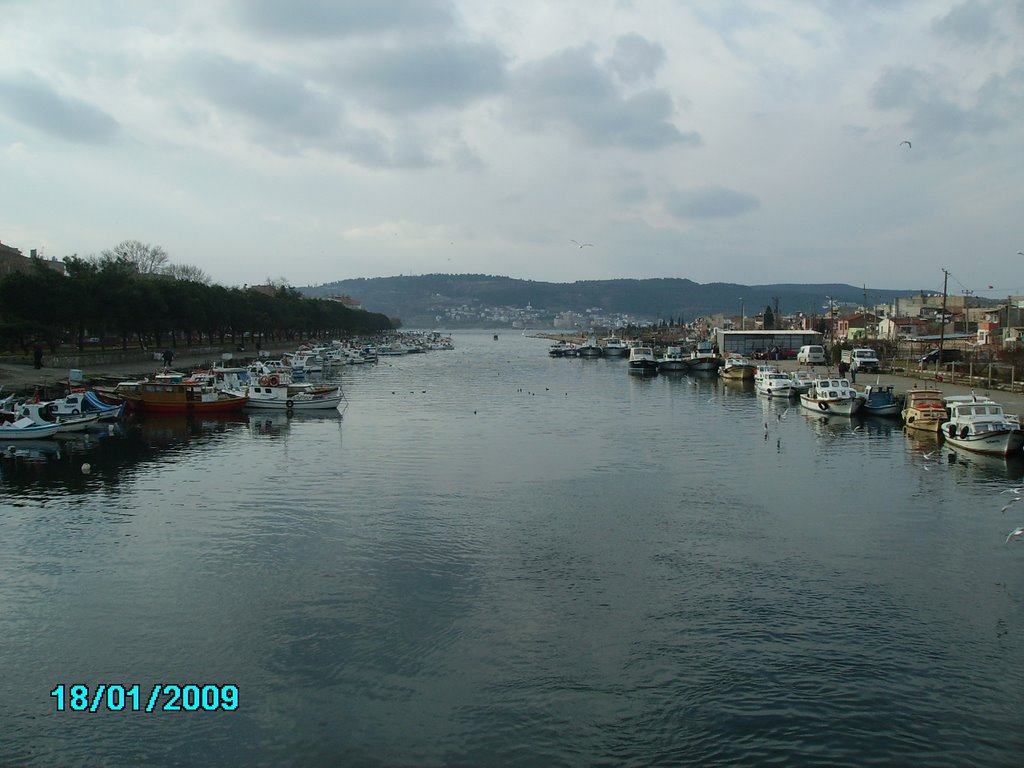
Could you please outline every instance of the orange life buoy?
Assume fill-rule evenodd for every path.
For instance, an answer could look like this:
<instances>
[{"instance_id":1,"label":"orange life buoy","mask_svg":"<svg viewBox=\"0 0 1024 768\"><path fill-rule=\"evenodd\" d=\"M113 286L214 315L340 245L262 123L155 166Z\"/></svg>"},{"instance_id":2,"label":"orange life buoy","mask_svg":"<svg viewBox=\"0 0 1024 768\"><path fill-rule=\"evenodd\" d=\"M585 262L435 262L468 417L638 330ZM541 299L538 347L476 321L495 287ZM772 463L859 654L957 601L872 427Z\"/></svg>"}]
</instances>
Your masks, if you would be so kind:
<instances>
[{"instance_id":1,"label":"orange life buoy","mask_svg":"<svg viewBox=\"0 0 1024 768\"><path fill-rule=\"evenodd\" d=\"M263 375L259 377L259 384L262 386L269 386L269 375Z\"/></svg>"},{"instance_id":2,"label":"orange life buoy","mask_svg":"<svg viewBox=\"0 0 1024 768\"><path fill-rule=\"evenodd\" d=\"M273 374L268 377L268 386L278 386L280 382L279 377L275 374Z\"/></svg>"}]
</instances>

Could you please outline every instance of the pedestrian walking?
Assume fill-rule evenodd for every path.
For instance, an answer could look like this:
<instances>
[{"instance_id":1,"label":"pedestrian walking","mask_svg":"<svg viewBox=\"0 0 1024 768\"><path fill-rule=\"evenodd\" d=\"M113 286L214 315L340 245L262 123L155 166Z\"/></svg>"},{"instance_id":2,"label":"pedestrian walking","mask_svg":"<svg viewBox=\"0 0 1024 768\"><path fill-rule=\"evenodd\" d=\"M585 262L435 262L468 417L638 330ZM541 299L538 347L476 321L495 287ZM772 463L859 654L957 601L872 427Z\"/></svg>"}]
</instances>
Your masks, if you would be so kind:
<instances>
[{"instance_id":1,"label":"pedestrian walking","mask_svg":"<svg viewBox=\"0 0 1024 768\"><path fill-rule=\"evenodd\" d=\"M170 348L167 348L163 351L162 356L164 365L166 368L170 368L173 359L174 353Z\"/></svg>"}]
</instances>

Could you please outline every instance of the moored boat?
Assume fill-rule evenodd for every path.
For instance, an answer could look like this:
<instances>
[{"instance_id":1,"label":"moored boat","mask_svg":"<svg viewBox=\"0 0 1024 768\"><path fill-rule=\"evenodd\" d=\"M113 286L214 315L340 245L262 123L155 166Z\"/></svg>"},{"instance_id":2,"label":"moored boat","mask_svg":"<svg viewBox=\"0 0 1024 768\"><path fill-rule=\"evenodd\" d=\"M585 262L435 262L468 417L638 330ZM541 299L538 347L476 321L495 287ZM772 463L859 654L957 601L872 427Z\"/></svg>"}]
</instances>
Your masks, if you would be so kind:
<instances>
[{"instance_id":1,"label":"moored boat","mask_svg":"<svg viewBox=\"0 0 1024 768\"><path fill-rule=\"evenodd\" d=\"M648 375L656 374L658 371L658 362L651 347L643 346L630 347L628 366L629 373L634 373Z\"/></svg>"},{"instance_id":2,"label":"moored boat","mask_svg":"<svg viewBox=\"0 0 1024 768\"><path fill-rule=\"evenodd\" d=\"M241 410L247 403L247 398L241 395L222 392L210 386L199 383L187 383L183 380L177 381L152 381L148 380L119 382L111 392L114 396L122 398L130 410L160 413L211 413L235 411Z\"/></svg>"},{"instance_id":3,"label":"moored boat","mask_svg":"<svg viewBox=\"0 0 1024 768\"><path fill-rule=\"evenodd\" d=\"M687 360L683 353L682 348L677 346L668 346L660 359L658 357L658 368L659 372L684 371L687 369Z\"/></svg>"},{"instance_id":4,"label":"moored boat","mask_svg":"<svg viewBox=\"0 0 1024 768\"><path fill-rule=\"evenodd\" d=\"M942 391L935 389L910 389L905 394L905 404L901 414L906 428L920 431L933 432L938 432L942 424L948 417Z\"/></svg>"},{"instance_id":5,"label":"moored boat","mask_svg":"<svg viewBox=\"0 0 1024 768\"><path fill-rule=\"evenodd\" d=\"M688 370L701 371L717 371L724 363L723 359L715 352L713 341L702 341L692 350L690 358L688 362Z\"/></svg>"},{"instance_id":6,"label":"moored boat","mask_svg":"<svg viewBox=\"0 0 1024 768\"><path fill-rule=\"evenodd\" d=\"M286 377L278 374L262 375L253 383L243 389L232 394L244 395L247 399L246 408L293 411L336 409L343 399L342 386L317 386L309 384L297 384Z\"/></svg>"},{"instance_id":7,"label":"moored boat","mask_svg":"<svg viewBox=\"0 0 1024 768\"><path fill-rule=\"evenodd\" d=\"M628 346L620 337L614 336L609 336L602 340L602 349L604 357L619 357L626 356L628 352Z\"/></svg>"},{"instance_id":8,"label":"moored boat","mask_svg":"<svg viewBox=\"0 0 1024 768\"><path fill-rule=\"evenodd\" d=\"M801 405L806 409L822 413L843 416L850 416L856 413L862 406L863 400L851 387L848 379L826 377L814 379L808 391L800 395Z\"/></svg>"},{"instance_id":9,"label":"moored boat","mask_svg":"<svg viewBox=\"0 0 1024 768\"><path fill-rule=\"evenodd\" d=\"M725 359L724 364L718 371L720 376L725 379L734 380L749 380L754 378L757 366L746 358L736 353L732 353Z\"/></svg>"},{"instance_id":10,"label":"moored boat","mask_svg":"<svg viewBox=\"0 0 1024 768\"><path fill-rule=\"evenodd\" d=\"M902 405L896 396L892 385L876 385L867 385L864 392L864 402L861 409L863 414L881 416L900 416Z\"/></svg>"},{"instance_id":11,"label":"moored boat","mask_svg":"<svg viewBox=\"0 0 1024 768\"><path fill-rule=\"evenodd\" d=\"M755 388L758 393L773 397L789 398L794 395L793 385L793 381L789 375L777 369L773 370L765 370L759 377L755 378Z\"/></svg>"},{"instance_id":12,"label":"moored boat","mask_svg":"<svg viewBox=\"0 0 1024 768\"><path fill-rule=\"evenodd\" d=\"M579 346L577 350L578 356L592 358L602 356L602 349L597 343L596 337L593 334L588 337L587 343Z\"/></svg>"},{"instance_id":13,"label":"moored boat","mask_svg":"<svg viewBox=\"0 0 1024 768\"><path fill-rule=\"evenodd\" d=\"M949 417L941 426L940 431L944 439L952 445L979 453L1004 456L1021 452L1024 447L1024 434L1017 416L1005 414L1002 406L986 396L969 395L946 396L945 402Z\"/></svg>"},{"instance_id":14,"label":"moored boat","mask_svg":"<svg viewBox=\"0 0 1024 768\"><path fill-rule=\"evenodd\" d=\"M93 413L62 416L57 416L52 402L26 402L18 406L16 413L18 417L31 419L34 424L42 426L56 425L58 433L82 431L99 420L99 413Z\"/></svg>"},{"instance_id":15,"label":"moored boat","mask_svg":"<svg viewBox=\"0 0 1024 768\"><path fill-rule=\"evenodd\" d=\"M58 424L44 425L36 424L31 418L21 417L9 422L0 420L0 446L9 440L24 440L51 437L58 432Z\"/></svg>"}]
</instances>

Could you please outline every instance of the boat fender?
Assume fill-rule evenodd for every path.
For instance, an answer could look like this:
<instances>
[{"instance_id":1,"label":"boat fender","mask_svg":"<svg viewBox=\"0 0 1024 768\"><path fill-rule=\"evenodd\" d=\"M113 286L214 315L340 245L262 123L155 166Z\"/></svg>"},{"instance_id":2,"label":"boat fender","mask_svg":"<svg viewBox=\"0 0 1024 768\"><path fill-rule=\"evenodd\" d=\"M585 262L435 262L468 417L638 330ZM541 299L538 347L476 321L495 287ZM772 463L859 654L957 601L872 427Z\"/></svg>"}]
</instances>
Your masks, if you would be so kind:
<instances>
[{"instance_id":1,"label":"boat fender","mask_svg":"<svg viewBox=\"0 0 1024 768\"><path fill-rule=\"evenodd\" d=\"M294 401L292 400L287 400L286 403L286 408L291 410L294 406Z\"/></svg>"},{"instance_id":2,"label":"boat fender","mask_svg":"<svg viewBox=\"0 0 1024 768\"><path fill-rule=\"evenodd\" d=\"M826 411L830 408L826 402L820 402L819 401L818 406L822 411Z\"/></svg>"},{"instance_id":3,"label":"boat fender","mask_svg":"<svg viewBox=\"0 0 1024 768\"><path fill-rule=\"evenodd\" d=\"M960 433L960 439L966 439L969 433L969 426L966 425L961 428Z\"/></svg>"},{"instance_id":4,"label":"boat fender","mask_svg":"<svg viewBox=\"0 0 1024 768\"><path fill-rule=\"evenodd\" d=\"M80 415L80 411L78 408L74 408L70 411L72 415L76 416Z\"/></svg>"},{"instance_id":5,"label":"boat fender","mask_svg":"<svg viewBox=\"0 0 1024 768\"><path fill-rule=\"evenodd\" d=\"M268 382L269 386L278 386L280 382L279 377L275 374L268 376Z\"/></svg>"},{"instance_id":6,"label":"boat fender","mask_svg":"<svg viewBox=\"0 0 1024 768\"><path fill-rule=\"evenodd\" d=\"M955 425L951 424L950 423L948 430L950 438L951 437L956 437L956 429Z\"/></svg>"}]
</instances>

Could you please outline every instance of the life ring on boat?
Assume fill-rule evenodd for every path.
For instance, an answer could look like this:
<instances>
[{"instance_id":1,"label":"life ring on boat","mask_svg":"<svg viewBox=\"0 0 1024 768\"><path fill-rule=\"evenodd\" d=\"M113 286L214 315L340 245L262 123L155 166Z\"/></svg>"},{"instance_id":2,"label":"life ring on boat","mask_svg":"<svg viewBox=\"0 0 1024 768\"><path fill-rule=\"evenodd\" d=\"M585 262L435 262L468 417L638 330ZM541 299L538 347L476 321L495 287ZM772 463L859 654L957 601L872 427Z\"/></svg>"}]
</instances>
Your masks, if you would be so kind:
<instances>
[{"instance_id":1,"label":"life ring on boat","mask_svg":"<svg viewBox=\"0 0 1024 768\"><path fill-rule=\"evenodd\" d=\"M293 409L294 405L294 401L292 400L287 400L286 403L286 408L290 410Z\"/></svg>"},{"instance_id":2,"label":"life ring on boat","mask_svg":"<svg viewBox=\"0 0 1024 768\"><path fill-rule=\"evenodd\" d=\"M267 375L260 376L258 381L261 386L269 386L269 376Z\"/></svg>"},{"instance_id":3,"label":"life ring on boat","mask_svg":"<svg viewBox=\"0 0 1024 768\"><path fill-rule=\"evenodd\" d=\"M829 407L828 403L822 401L818 403L819 410L826 411L830 408Z\"/></svg>"},{"instance_id":4,"label":"life ring on boat","mask_svg":"<svg viewBox=\"0 0 1024 768\"><path fill-rule=\"evenodd\" d=\"M268 386L278 386L280 382L279 377L275 374L271 374L273 375L268 376Z\"/></svg>"},{"instance_id":5,"label":"life ring on boat","mask_svg":"<svg viewBox=\"0 0 1024 768\"><path fill-rule=\"evenodd\" d=\"M964 425L960 431L960 439L966 439L968 435L970 430L968 425Z\"/></svg>"},{"instance_id":6,"label":"life ring on boat","mask_svg":"<svg viewBox=\"0 0 1024 768\"><path fill-rule=\"evenodd\" d=\"M72 415L76 416L80 415L80 411L78 408L74 408L70 411Z\"/></svg>"}]
</instances>

